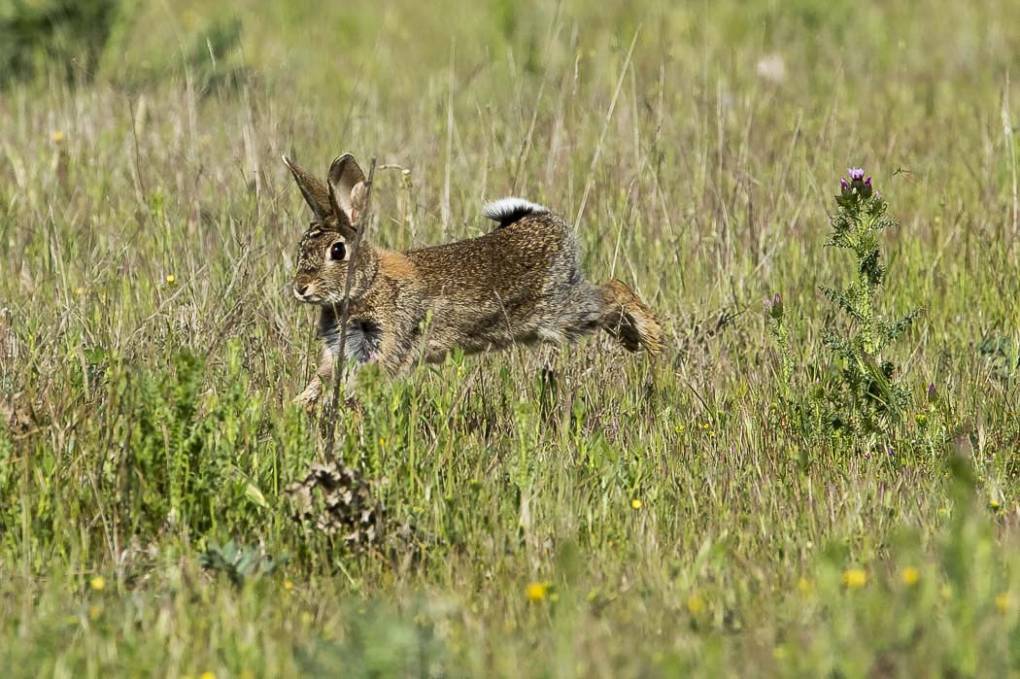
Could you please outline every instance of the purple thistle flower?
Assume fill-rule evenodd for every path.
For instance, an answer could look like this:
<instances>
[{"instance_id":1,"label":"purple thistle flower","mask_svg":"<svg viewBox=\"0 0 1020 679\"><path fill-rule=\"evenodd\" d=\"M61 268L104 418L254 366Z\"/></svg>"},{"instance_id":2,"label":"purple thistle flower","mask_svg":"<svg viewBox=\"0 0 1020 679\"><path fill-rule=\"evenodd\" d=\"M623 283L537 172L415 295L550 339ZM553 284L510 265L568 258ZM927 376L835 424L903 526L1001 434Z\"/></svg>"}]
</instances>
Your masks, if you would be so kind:
<instances>
[{"instance_id":1,"label":"purple thistle flower","mask_svg":"<svg viewBox=\"0 0 1020 679\"><path fill-rule=\"evenodd\" d=\"M872 178L869 176L863 183L859 182L854 183L859 185L855 188L857 188L864 198L869 198L873 193L872 182Z\"/></svg>"},{"instance_id":2,"label":"purple thistle flower","mask_svg":"<svg viewBox=\"0 0 1020 679\"><path fill-rule=\"evenodd\" d=\"M849 179L841 178L840 184L842 195L846 197L856 194L861 198L867 199L878 192L873 192L872 179L870 176L866 178L863 168L848 168Z\"/></svg>"},{"instance_id":3,"label":"purple thistle flower","mask_svg":"<svg viewBox=\"0 0 1020 679\"><path fill-rule=\"evenodd\" d=\"M769 316L775 320L781 320L783 316L783 302L781 294L777 292L771 298L767 297L765 298L764 303L765 309Z\"/></svg>"},{"instance_id":4,"label":"purple thistle flower","mask_svg":"<svg viewBox=\"0 0 1020 679\"><path fill-rule=\"evenodd\" d=\"M930 383L927 388L927 397L930 402L934 401L936 399L937 393L936 387L934 383Z\"/></svg>"}]
</instances>

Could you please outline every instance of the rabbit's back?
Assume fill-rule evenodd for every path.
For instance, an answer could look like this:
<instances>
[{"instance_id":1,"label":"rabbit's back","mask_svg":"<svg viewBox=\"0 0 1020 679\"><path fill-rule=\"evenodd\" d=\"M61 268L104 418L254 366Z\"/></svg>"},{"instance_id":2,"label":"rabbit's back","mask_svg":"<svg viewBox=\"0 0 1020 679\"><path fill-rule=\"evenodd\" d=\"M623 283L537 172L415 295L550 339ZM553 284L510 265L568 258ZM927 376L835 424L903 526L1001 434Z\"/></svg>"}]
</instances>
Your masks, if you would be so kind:
<instances>
[{"instance_id":1,"label":"rabbit's back","mask_svg":"<svg viewBox=\"0 0 1020 679\"><path fill-rule=\"evenodd\" d=\"M573 302L579 287L587 286L580 271L576 241L571 228L563 219L550 212L532 213L477 238L407 252L431 303L435 341L438 350L444 345L461 345L470 351L545 338L542 333L563 311L564 306Z\"/></svg>"},{"instance_id":2,"label":"rabbit's back","mask_svg":"<svg viewBox=\"0 0 1020 679\"><path fill-rule=\"evenodd\" d=\"M578 273L577 248L571 229L560 217L547 212L527 216L515 222L475 238L409 251L407 255L430 292L467 301L484 301L495 294L501 297L513 297L525 291L539 292L550 284L575 277Z\"/></svg>"}]
</instances>

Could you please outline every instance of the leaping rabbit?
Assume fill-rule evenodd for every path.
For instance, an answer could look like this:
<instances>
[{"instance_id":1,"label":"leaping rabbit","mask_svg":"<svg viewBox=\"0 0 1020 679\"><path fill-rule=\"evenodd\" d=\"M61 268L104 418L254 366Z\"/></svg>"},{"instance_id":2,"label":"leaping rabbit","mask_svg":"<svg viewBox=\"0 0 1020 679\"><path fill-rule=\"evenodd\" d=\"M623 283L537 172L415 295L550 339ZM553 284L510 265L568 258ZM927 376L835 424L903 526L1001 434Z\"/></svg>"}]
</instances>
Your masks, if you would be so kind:
<instances>
[{"instance_id":1,"label":"leaping rabbit","mask_svg":"<svg viewBox=\"0 0 1020 679\"><path fill-rule=\"evenodd\" d=\"M357 365L376 361L391 374L401 374L418 360L439 361L455 347L470 353L545 342L565 344L602 328L630 351L644 349L653 354L662 348L662 332L654 314L627 285L615 279L598 286L587 281L580 268L577 243L569 223L546 208L519 198L505 198L486 205L484 215L498 223L497 228L481 237L403 252L382 249L362 240L353 263L351 243L356 237L367 194L364 174L351 154L344 154L332 162L325 184L288 158L283 157L315 217L300 241L293 292L299 301L320 306L319 334L325 345L316 375L296 401L310 407L319 399L323 383L332 377L339 346L339 309L343 303L349 270L352 274L344 354Z\"/></svg>"}]
</instances>

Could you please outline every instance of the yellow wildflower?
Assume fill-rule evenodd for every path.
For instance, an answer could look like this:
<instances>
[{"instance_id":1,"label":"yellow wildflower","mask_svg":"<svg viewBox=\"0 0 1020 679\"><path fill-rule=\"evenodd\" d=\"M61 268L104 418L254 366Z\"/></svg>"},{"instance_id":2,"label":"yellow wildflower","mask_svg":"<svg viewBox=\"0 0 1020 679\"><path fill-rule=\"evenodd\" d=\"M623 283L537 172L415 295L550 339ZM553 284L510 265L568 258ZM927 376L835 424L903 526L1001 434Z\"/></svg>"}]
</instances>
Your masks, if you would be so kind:
<instances>
[{"instance_id":1,"label":"yellow wildflower","mask_svg":"<svg viewBox=\"0 0 1020 679\"><path fill-rule=\"evenodd\" d=\"M103 611L102 607L98 605L92 605L89 609L88 613L90 621L96 621L101 615Z\"/></svg>"},{"instance_id":2,"label":"yellow wildflower","mask_svg":"<svg viewBox=\"0 0 1020 679\"><path fill-rule=\"evenodd\" d=\"M172 285L176 282L176 278L174 274L172 273L166 275L165 280L166 284L168 285Z\"/></svg>"},{"instance_id":3,"label":"yellow wildflower","mask_svg":"<svg viewBox=\"0 0 1020 679\"><path fill-rule=\"evenodd\" d=\"M51 132L51 139L55 144L59 144L63 142L65 138L63 131L59 130L55 130Z\"/></svg>"},{"instance_id":4,"label":"yellow wildflower","mask_svg":"<svg viewBox=\"0 0 1020 679\"><path fill-rule=\"evenodd\" d=\"M918 583L920 579L920 572L916 567L908 566L902 569L900 574L902 583L908 587L912 587Z\"/></svg>"},{"instance_id":5,"label":"yellow wildflower","mask_svg":"<svg viewBox=\"0 0 1020 679\"><path fill-rule=\"evenodd\" d=\"M636 498L631 500L630 505L632 509L636 510L640 510L643 505L642 501Z\"/></svg>"},{"instance_id":6,"label":"yellow wildflower","mask_svg":"<svg viewBox=\"0 0 1020 679\"><path fill-rule=\"evenodd\" d=\"M688 610L691 615L698 615L705 610L705 601L698 593L693 593L687 598L686 605Z\"/></svg>"},{"instance_id":7,"label":"yellow wildflower","mask_svg":"<svg viewBox=\"0 0 1020 679\"><path fill-rule=\"evenodd\" d=\"M842 581L845 586L850 589L855 589L863 587L867 584L868 578L868 574L864 569L856 568L851 568L846 570L845 570L842 576Z\"/></svg>"},{"instance_id":8,"label":"yellow wildflower","mask_svg":"<svg viewBox=\"0 0 1020 679\"><path fill-rule=\"evenodd\" d=\"M205 671L200 675L200 679L215 679L215 675L213 672L209 671Z\"/></svg>"},{"instance_id":9,"label":"yellow wildflower","mask_svg":"<svg viewBox=\"0 0 1020 679\"><path fill-rule=\"evenodd\" d=\"M287 579L283 581L283 589L288 592L290 592L293 588L293 582L288 579Z\"/></svg>"},{"instance_id":10,"label":"yellow wildflower","mask_svg":"<svg viewBox=\"0 0 1020 679\"><path fill-rule=\"evenodd\" d=\"M94 576L90 581L90 586L92 590L97 591L103 591L105 588L105 578L101 576Z\"/></svg>"},{"instance_id":11,"label":"yellow wildflower","mask_svg":"<svg viewBox=\"0 0 1020 679\"><path fill-rule=\"evenodd\" d=\"M996 609L1002 614L1006 614L1010 608L1011 602L1009 594L1006 591L996 596L994 601Z\"/></svg>"},{"instance_id":12,"label":"yellow wildflower","mask_svg":"<svg viewBox=\"0 0 1020 679\"><path fill-rule=\"evenodd\" d=\"M542 582L534 581L527 585L525 592L527 599L532 602L538 602L546 599L548 592L548 585Z\"/></svg>"}]
</instances>

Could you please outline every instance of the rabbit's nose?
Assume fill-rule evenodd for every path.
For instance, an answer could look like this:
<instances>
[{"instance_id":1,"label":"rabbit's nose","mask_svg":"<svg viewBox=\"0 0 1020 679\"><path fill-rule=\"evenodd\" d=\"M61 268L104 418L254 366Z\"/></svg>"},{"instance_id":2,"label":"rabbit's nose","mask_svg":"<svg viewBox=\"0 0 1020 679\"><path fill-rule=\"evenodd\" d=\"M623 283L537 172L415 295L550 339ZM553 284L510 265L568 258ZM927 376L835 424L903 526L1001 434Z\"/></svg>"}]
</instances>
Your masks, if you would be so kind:
<instances>
[{"instance_id":1,"label":"rabbit's nose","mask_svg":"<svg viewBox=\"0 0 1020 679\"><path fill-rule=\"evenodd\" d=\"M295 286L295 292L299 297L303 297L308 289L308 284L303 285Z\"/></svg>"}]
</instances>

